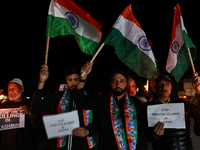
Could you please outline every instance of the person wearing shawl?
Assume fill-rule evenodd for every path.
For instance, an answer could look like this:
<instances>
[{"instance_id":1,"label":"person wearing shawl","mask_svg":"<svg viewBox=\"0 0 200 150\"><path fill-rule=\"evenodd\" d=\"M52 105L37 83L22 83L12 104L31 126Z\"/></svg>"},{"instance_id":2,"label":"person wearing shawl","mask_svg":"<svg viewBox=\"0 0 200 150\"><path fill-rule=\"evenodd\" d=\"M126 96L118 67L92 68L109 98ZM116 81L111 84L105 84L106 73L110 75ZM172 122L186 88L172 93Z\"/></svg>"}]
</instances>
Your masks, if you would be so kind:
<instances>
[{"instance_id":1,"label":"person wearing shawl","mask_svg":"<svg viewBox=\"0 0 200 150\"><path fill-rule=\"evenodd\" d=\"M97 111L100 117L99 122L99 149L102 150L119 150L117 149L124 150L146 150L147 146L145 130L146 123L145 122L145 116L141 102L137 98L129 96L125 91L127 84L127 79L126 74L122 71L116 71L111 77L110 85L111 89L111 93L107 95L95 96L94 97L84 95L84 90L85 82L79 82L77 89L74 96L76 104L85 109L89 109ZM88 62L81 67L81 73L85 72L81 77L82 80L86 80L87 77L91 71L93 63Z\"/></svg>"},{"instance_id":2,"label":"person wearing shawl","mask_svg":"<svg viewBox=\"0 0 200 150\"><path fill-rule=\"evenodd\" d=\"M71 138L71 135L67 136L61 136L57 138L57 148L59 149L72 150L86 150L93 149L95 143L93 135L95 134L98 129L98 125L95 121L94 112L90 110L84 110L77 106L76 105L74 101L73 94L79 82L86 82L82 80L80 80L80 74L78 69L73 66L68 66L65 71L65 75L68 87L68 89L64 91L58 92L52 96L43 100L41 99L45 96L43 95L44 89L44 87L45 83L49 76L48 66L44 64L41 69L39 74L40 78L40 80L38 86L33 97L32 106L32 112L37 113L39 113L49 111L52 113L59 113L57 114L68 112L75 110L77 110L79 115L80 127L75 129L72 131L73 135Z\"/></svg>"}]
</instances>

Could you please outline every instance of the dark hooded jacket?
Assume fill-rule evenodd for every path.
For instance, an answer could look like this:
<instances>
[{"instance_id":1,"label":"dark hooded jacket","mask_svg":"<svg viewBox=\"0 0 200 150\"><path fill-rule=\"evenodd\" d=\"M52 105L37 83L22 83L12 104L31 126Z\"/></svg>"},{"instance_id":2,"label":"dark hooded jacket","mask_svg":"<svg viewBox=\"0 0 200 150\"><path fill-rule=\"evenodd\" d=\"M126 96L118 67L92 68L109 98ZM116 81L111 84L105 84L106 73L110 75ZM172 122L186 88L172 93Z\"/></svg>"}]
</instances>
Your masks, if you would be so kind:
<instances>
[{"instance_id":1,"label":"dark hooded jacket","mask_svg":"<svg viewBox=\"0 0 200 150\"><path fill-rule=\"evenodd\" d=\"M149 139L152 143L153 149L156 150L191 150L193 149L191 137L190 132L190 118L194 119L195 124L194 125L194 131L196 135L200 136L200 94L196 95L197 99L198 97L198 102L199 102L198 106L185 101L183 99L177 98L171 98L170 102L168 103L184 103L185 113L185 120L186 128L184 129L165 129L164 134L163 136L158 136L153 132L153 128L148 128L148 131ZM161 104L161 103L156 97L155 99L144 104L147 111L147 106L152 105Z\"/></svg>"}]
</instances>

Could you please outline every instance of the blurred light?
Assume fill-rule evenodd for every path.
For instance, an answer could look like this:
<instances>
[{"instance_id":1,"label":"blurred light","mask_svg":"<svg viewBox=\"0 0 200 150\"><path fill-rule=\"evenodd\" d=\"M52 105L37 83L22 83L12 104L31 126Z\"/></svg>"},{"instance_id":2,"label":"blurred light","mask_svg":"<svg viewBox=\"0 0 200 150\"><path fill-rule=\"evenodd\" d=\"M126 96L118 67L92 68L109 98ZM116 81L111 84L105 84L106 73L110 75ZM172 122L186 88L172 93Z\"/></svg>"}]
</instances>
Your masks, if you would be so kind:
<instances>
[{"instance_id":1,"label":"blurred light","mask_svg":"<svg viewBox=\"0 0 200 150\"><path fill-rule=\"evenodd\" d=\"M188 97L184 95L185 96L178 96L179 98L186 99Z\"/></svg>"},{"instance_id":2,"label":"blurred light","mask_svg":"<svg viewBox=\"0 0 200 150\"><path fill-rule=\"evenodd\" d=\"M149 80L147 79L146 85L144 85L145 90L148 91L149 89Z\"/></svg>"},{"instance_id":3,"label":"blurred light","mask_svg":"<svg viewBox=\"0 0 200 150\"><path fill-rule=\"evenodd\" d=\"M3 94L0 95L0 100L8 99L7 98L7 96Z\"/></svg>"}]
</instances>

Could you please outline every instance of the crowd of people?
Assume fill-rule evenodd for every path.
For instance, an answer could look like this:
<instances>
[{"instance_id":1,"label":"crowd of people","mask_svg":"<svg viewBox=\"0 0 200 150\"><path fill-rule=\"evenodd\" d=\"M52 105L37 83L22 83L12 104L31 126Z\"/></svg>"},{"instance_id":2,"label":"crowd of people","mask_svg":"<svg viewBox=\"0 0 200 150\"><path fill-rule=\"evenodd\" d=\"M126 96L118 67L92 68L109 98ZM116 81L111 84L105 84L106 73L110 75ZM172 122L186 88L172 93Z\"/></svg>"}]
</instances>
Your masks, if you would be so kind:
<instances>
[{"instance_id":1,"label":"crowd of people","mask_svg":"<svg viewBox=\"0 0 200 150\"><path fill-rule=\"evenodd\" d=\"M73 66L68 66L65 70L65 77L68 87L66 90L57 92L48 97L45 96L45 84L49 76L49 70L46 64L42 65L39 75L39 82L33 95L32 102L23 97L24 88L23 83L20 79L15 78L8 83L8 99L0 103L0 108L19 108L20 113L25 114L25 123L24 127L4 130L0 130L0 150L23 150L27 149L40 150L55 150L59 149L68 150L84 150L95 149L97 144L99 150L148 150L147 143L148 141L152 143L153 150L192 150L193 148L190 132L190 118L194 119L194 133L200 137L200 77L197 73L193 80L193 86L196 92L195 96L199 99L197 105L192 104L184 100L177 97L176 90L176 82L173 76L167 72L161 73L155 80L154 92L152 95L149 91L145 91L145 97L150 97L145 104L136 98L136 83L133 78L129 78L126 72L119 70L115 71L110 78L110 92L102 95L91 95L85 85L88 76L92 72L93 63L86 62L80 70ZM77 110L79 118L80 127L73 129L72 134L65 136L60 136L48 141L42 120L43 114L61 114ZM166 128L164 122L160 121L156 122L154 126L148 127L148 119L147 115L149 106L159 105L160 104L182 104L184 112L184 116L185 128ZM98 138L94 137L98 132Z\"/></svg>"}]
</instances>

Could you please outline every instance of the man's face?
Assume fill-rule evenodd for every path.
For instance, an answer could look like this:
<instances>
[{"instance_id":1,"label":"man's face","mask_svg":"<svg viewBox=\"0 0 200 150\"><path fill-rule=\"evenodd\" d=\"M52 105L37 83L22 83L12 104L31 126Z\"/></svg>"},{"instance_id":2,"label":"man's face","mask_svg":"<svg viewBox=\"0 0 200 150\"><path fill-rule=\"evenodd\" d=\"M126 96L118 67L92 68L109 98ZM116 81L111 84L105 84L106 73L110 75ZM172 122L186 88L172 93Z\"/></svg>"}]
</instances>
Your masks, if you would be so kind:
<instances>
[{"instance_id":1,"label":"man's face","mask_svg":"<svg viewBox=\"0 0 200 150\"><path fill-rule=\"evenodd\" d=\"M158 96L158 98L161 98L159 99L164 100L164 102L169 98L172 90L172 86L171 82L163 80L162 80L157 84L155 89Z\"/></svg>"},{"instance_id":2,"label":"man's face","mask_svg":"<svg viewBox=\"0 0 200 150\"><path fill-rule=\"evenodd\" d=\"M130 96L135 96L136 94L136 84L134 80L129 80L128 83L128 91Z\"/></svg>"},{"instance_id":3,"label":"man's face","mask_svg":"<svg viewBox=\"0 0 200 150\"><path fill-rule=\"evenodd\" d=\"M126 79L122 74L118 73L116 73L116 75L115 73L111 79L111 88L112 92L115 96L119 96L123 94L125 90L125 88L127 84Z\"/></svg>"},{"instance_id":4,"label":"man's face","mask_svg":"<svg viewBox=\"0 0 200 150\"><path fill-rule=\"evenodd\" d=\"M21 99L22 98L22 94L24 90L24 87L23 87L17 83L12 82L8 84L8 97L10 101L17 101Z\"/></svg>"},{"instance_id":5,"label":"man's face","mask_svg":"<svg viewBox=\"0 0 200 150\"><path fill-rule=\"evenodd\" d=\"M68 75L66 78L66 80L70 90L72 90L76 88L80 81L80 77L79 74L71 74L73 75Z\"/></svg>"}]
</instances>

